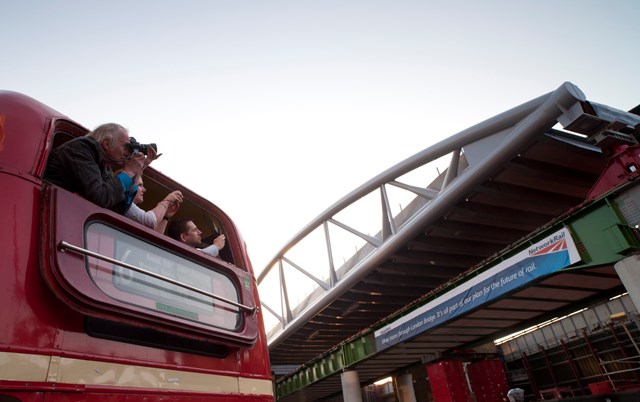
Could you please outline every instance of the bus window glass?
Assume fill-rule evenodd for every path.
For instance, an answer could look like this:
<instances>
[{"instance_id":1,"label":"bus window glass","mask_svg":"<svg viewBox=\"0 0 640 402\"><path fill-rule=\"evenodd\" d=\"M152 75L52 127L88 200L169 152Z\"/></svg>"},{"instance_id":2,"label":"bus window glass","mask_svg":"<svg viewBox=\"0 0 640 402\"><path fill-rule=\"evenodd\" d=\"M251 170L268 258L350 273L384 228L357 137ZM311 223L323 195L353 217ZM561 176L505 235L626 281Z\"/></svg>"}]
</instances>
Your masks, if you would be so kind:
<instances>
[{"instance_id":1,"label":"bus window glass","mask_svg":"<svg viewBox=\"0 0 640 402\"><path fill-rule=\"evenodd\" d=\"M103 256L122 262L125 266L91 257L87 258L87 271L98 288L111 298L157 312L228 330L237 330L241 323L241 313L238 307L224 301L239 302L239 293L231 278L222 273L180 257L165 250L101 223L93 222L86 227L86 244L88 249ZM134 267L158 275L153 276L126 266ZM194 288L202 292L195 291L188 288ZM217 296L212 298L209 294Z\"/></svg>"}]
</instances>

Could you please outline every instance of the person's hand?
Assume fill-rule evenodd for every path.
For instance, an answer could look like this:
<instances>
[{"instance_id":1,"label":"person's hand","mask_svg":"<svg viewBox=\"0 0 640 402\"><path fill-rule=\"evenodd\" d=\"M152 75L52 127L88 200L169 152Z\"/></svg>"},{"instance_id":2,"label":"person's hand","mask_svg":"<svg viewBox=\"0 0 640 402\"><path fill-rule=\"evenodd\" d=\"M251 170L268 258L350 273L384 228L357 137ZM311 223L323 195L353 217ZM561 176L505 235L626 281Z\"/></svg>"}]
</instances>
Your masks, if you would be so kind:
<instances>
[{"instance_id":1,"label":"person's hand","mask_svg":"<svg viewBox=\"0 0 640 402\"><path fill-rule=\"evenodd\" d=\"M163 201L166 201L168 204L167 211L165 214L168 218L172 217L178 210L183 199L182 193L179 191L174 191L165 197Z\"/></svg>"},{"instance_id":2,"label":"person's hand","mask_svg":"<svg viewBox=\"0 0 640 402\"><path fill-rule=\"evenodd\" d=\"M139 152L134 153L128 160L124 162L123 171L131 177L133 178L137 175L140 174L143 168L145 159L145 155Z\"/></svg>"},{"instance_id":3,"label":"person's hand","mask_svg":"<svg viewBox=\"0 0 640 402\"><path fill-rule=\"evenodd\" d=\"M183 201L183 197L181 191L177 190L176 190L166 196L163 201L166 201L170 203L174 203L176 202L180 203Z\"/></svg>"},{"instance_id":4,"label":"person's hand","mask_svg":"<svg viewBox=\"0 0 640 402\"><path fill-rule=\"evenodd\" d=\"M222 248L224 248L226 240L225 235L220 235L214 239L213 244L219 249L217 250L222 250Z\"/></svg>"},{"instance_id":5,"label":"person's hand","mask_svg":"<svg viewBox=\"0 0 640 402\"><path fill-rule=\"evenodd\" d=\"M166 217L169 218L173 217L180 207L180 203L170 203L165 214Z\"/></svg>"},{"instance_id":6,"label":"person's hand","mask_svg":"<svg viewBox=\"0 0 640 402\"><path fill-rule=\"evenodd\" d=\"M147 155L146 155L142 169L143 170L148 166L155 160L159 158L162 154L158 154L156 150L153 147L149 146L147 148Z\"/></svg>"}]
</instances>

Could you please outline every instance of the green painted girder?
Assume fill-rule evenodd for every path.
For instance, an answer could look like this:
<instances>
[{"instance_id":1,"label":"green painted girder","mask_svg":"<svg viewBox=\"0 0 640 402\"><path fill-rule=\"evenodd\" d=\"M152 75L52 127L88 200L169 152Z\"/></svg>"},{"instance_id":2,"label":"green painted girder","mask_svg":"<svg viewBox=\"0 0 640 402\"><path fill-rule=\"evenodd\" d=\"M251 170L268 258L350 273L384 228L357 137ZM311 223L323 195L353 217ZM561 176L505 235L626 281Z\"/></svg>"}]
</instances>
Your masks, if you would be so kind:
<instances>
[{"instance_id":1,"label":"green painted girder","mask_svg":"<svg viewBox=\"0 0 640 402\"><path fill-rule=\"evenodd\" d=\"M277 398L283 397L332 375L341 372L346 368L350 367L370 356L375 355L375 344L372 332L356 337L303 366L291 374L278 381L276 386Z\"/></svg>"},{"instance_id":2,"label":"green painted girder","mask_svg":"<svg viewBox=\"0 0 640 402\"><path fill-rule=\"evenodd\" d=\"M277 397L280 398L295 392L327 377L341 371L345 367L344 360L343 349L340 346L332 351L299 368L293 373L279 380L276 385L276 389Z\"/></svg>"}]
</instances>

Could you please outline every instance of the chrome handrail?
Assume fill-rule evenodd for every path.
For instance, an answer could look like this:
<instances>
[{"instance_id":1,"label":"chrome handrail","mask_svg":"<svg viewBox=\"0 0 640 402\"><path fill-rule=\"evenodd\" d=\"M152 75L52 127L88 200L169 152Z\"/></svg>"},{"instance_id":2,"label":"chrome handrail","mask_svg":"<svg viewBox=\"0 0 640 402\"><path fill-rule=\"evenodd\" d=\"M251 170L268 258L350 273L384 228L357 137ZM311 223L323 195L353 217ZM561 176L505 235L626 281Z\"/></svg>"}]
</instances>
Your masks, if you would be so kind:
<instances>
[{"instance_id":1,"label":"chrome handrail","mask_svg":"<svg viewBox=\"0 0 640 402\"><path fill-rule=\"evenodd\" d=\"M187 285L175 280L135 266L117 260L66 242L67 241L60 241L58 247L62 253L66 250L69 250L101 260L118 265L125 268L141 273L160 280L200 294L231 305L251 313L251 315L256 315L258 311L258 306L253 307L244 305L206 291Z\"/></svg>"}]
</instances>

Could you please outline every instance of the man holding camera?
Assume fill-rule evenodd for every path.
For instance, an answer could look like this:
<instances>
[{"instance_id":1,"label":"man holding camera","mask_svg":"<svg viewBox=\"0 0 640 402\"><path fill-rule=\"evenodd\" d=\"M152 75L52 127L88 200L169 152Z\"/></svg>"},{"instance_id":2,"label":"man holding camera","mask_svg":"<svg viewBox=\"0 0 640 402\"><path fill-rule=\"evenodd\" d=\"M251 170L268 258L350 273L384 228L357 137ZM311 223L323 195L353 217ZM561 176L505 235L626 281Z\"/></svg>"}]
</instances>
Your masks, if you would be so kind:
<instances>
[{"instance_id":1,"label":"man holding camera","mask_svg":"<svg viewBox=\"0 0 640 402\"><path fill-rule=\"evenodd\" d=\"M144 147L147 155L132 147L132 142L126 129L116 123L108 123L100 126L83 137L76 138L63 144L51 152L45 172L44 178L54 184L76 193L102 207L107 208L119 213L124 213L129 207L135 195L134 178L141 173L143 169L157 157L155 148L151 146ZM119 166L121 163L122 168L117 175L113 174L112 166Z\"/></svg>"}]
</instances>

